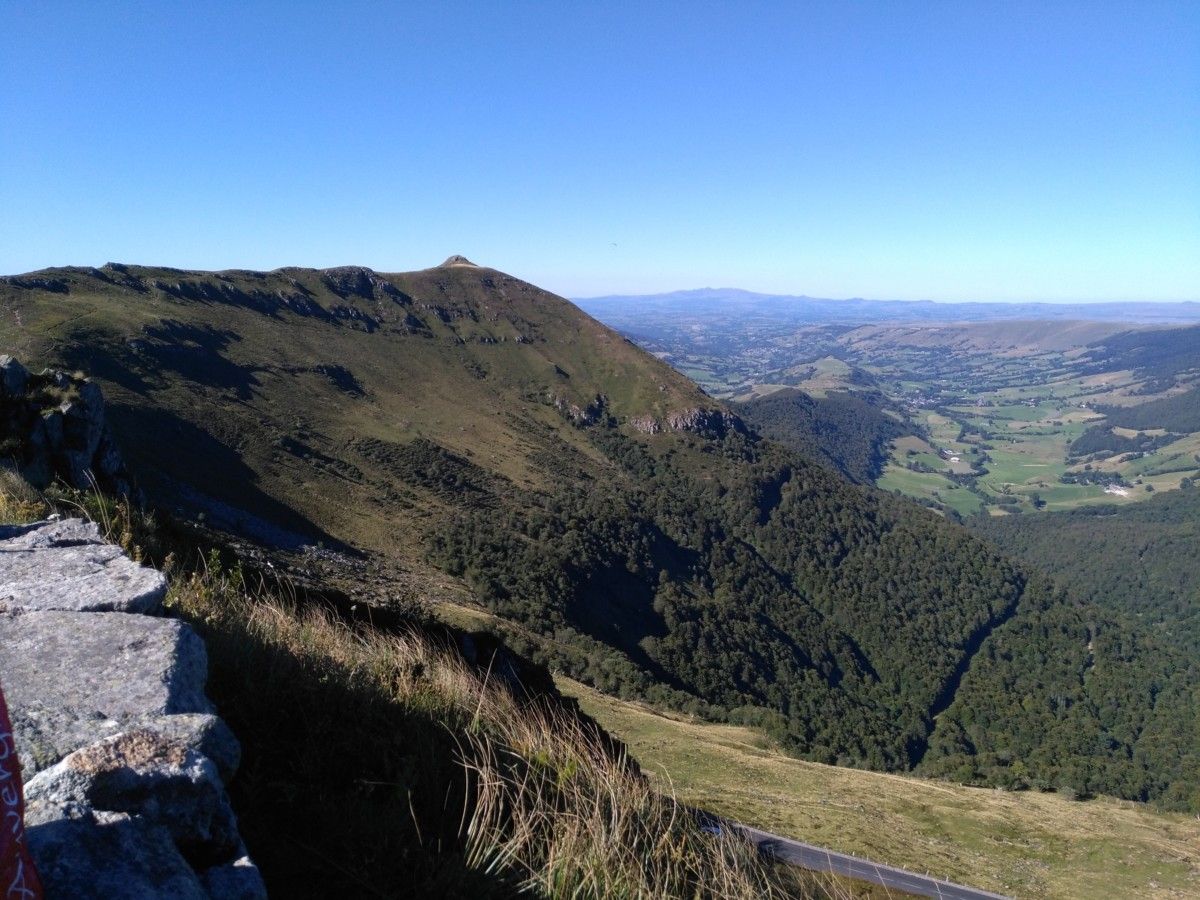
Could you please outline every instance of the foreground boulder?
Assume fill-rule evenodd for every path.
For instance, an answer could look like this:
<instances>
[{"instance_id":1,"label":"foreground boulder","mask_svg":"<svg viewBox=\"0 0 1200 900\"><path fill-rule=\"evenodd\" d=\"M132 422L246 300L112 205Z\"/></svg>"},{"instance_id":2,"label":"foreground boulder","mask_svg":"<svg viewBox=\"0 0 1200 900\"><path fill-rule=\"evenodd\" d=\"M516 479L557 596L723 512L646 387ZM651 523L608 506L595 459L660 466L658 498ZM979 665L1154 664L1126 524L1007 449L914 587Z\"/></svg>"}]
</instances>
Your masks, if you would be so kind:
<instances>
[{"instance_id":1,"label":"foreground boulder","mask_svg":"<svg viewBox=\"0 0 1200 900\"><path fill-rule=\"evenodd\" d=\"M242 842L225 786L237 769L240 751L231 731L216 715L204 692L208 661L201 638L184 622L139 613L160 610L166 586L162 576L131 561L119 549L103 543L94 525L71 520L24 526L0 526L0 674L13 722L13 735L24 770L28 843L49 897L143 898L265 898L264 885Z\"/></svg>"},{"instance_id":2,"label":"foreground boulder","mask_svg":"<svg viewBox=\"0 0 1200 900\"><path fill-rule=\"evenodd\" d=\"M79 809L93 809L136 815L168 832L176 846L190 857L220 863L237 857L240 844L236 822L217 768L211 760L150 729L135 729L103 740L76 751L52 767L37 774L25 784L28 824L74 817Z\"/></svg>"},{"instance_id":3,"label":"foreground boulder","mask_svg":"<svg viewBox=\"0 0 1200 900\"><path fill-rule=\"evenodd\" d=\"M121 898L131 900L150 898L178 898L182 900L207 900L211 897L165 831L138 817L121 814L93 814L73 819L63 819L28 828L28 837L48 898Z\"/></svg>"},{"instance_id":4,"label":"foreground boulder","mask_svg":"<svg viewBox=\"0 0 1200 900\"><path fill-rule=\"evenodd\" d=\"M0 608L11 610L55 610L154 613L159 611L166 592L166 578L157 571L134 562L118 547L103 541L95 523L72 519L28 525L0 525L0 537L6 556L3 562L4 583L0 588Z\"/></svg>"},{"instance_id":5,"label":"foreground boulder","mask_svg":"<svg viewBox=\"0 0 1200 900\"><path fill-rule=\"evenodd\" d=\"M0 674L10 706L18 711L31 700L50 707L89 711L116 718L153 714L212 712L211 706L202 692L206 676L206 655L202 641L189 626L176 620L116 613L85 614L51 611L0 615ZM0 559L0 579L4 561Z\"/></svg>"}]
</instances>

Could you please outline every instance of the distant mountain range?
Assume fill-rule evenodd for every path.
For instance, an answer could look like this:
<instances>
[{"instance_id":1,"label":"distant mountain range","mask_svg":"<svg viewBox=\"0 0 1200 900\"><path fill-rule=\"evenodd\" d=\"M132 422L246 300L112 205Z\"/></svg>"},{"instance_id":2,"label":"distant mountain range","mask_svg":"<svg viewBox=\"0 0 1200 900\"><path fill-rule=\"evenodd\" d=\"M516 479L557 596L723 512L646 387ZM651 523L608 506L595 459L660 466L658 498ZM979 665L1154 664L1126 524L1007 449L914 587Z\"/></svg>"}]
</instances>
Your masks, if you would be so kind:
<instances>
[{"instance_id":1,"label":"distant mountain range","mask_svg":"<svg viewBox=\"0 0 1200 900\"><path fill-rule=\"evenodd\" d=\"M1172 324L1200 322L1200 302L1107 302L1103 303L991 302L950 302L820 298L803 295L764 294L733 288L703 288L648 295L612 295L572 299L582 310L619 329L635 323L649 324L659 317L684 315L787 319L798 324L836 322L856 323L982 321L1014 319L1114 321L1151 324Z\"/></svg>"}]
</instances>

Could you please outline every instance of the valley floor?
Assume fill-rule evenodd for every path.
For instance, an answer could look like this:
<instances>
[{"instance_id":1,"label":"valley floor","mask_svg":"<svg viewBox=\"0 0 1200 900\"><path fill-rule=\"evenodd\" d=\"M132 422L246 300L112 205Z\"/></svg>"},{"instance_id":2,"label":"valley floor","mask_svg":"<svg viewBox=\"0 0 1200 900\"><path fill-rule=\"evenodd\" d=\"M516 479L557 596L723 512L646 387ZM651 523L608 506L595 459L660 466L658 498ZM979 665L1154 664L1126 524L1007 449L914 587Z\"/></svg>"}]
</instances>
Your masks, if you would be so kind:
<instances>
[{"instance_id":1,"label":"valley floor","mask_svg":"<svg viewBox=\"0 0 1200 900\"><path fill-rule=\"evenodd\" d=\"M1006 792L803 762L781 754L760 733L748 728L719 725L662 714L645 705L618 700L567 679L559 679L560 690L577 698L585 711L626 744L647 773L682 800L763 829L904 868L1019 897L1064 898L1131 897L1193 897L1200 893L1200 817L1159 813L1146 805L1103 798L1084 802L1036 792Z\"/></svg>"}]
</instances>

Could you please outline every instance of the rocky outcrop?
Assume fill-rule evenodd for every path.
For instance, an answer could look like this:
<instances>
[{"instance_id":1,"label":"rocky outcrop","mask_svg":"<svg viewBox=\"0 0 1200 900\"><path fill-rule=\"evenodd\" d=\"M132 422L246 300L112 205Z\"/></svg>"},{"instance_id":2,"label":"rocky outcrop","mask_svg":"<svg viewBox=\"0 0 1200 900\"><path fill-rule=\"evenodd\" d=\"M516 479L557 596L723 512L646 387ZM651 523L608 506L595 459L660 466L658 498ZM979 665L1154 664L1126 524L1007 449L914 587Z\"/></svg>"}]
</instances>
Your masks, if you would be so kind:
<instances>
[{"instance_id":1,"label":"rocky outcrop","mask_svg":"<svg viewBox=\"0 0 1200 900\"><path fill-rule=\"evenodd\" d=\"M602 394L598 394L585 406L581 406L558 394L552 393L549 397L551 404L568 419L578 426L587 426L595 424L607 418L608 398Z\"/></svg>"},{"instance_id":2,"label":"rocky outcrop","mask_svg":"<svg viewBox=\"0 0 1200 900\"><path fill-rule=\"evenodd\" d=\"M48 896L264 898L264 886L240 839L225 787L239 763L239 745L204 694L208 660L201 639L186 623L145 613L159 612L165 587L161 574L140 567L102 540L94 526L75 520L0 527L0 674L13 723L13 735L24 770L28 841Z\"/></svg>"},{"instance_id":3,"label":"rocky outcrop","mask_svg":"<svg viewBox=\"0 0 1200 900\"><path fill-rule=\"evenodd\" d=\"M719 438L729 433L746 433L746 428L741 419L729 411L720 409L695 407L689 409L668 414L665 425L672 430L690 432L712 437Z\"/></svg>"},{"instance_id":4,"label":"rocky outcrop","mask_svg":"<svg viewBox=\"0 0 1200 900\"><path fill-rule=\"evenodd\" d=\"M412 302L409 298L386 279L372 270L364 267L346 266L322 270L322 280L332 292L345 299L356 297L366 300L388 298L405 302Z\"/></svg>"},{"instance_id":5,"label":"rocky outcrop","mask_svg":"<svg viewBox=\"0 0 1200 900\"><path fill-rule=\"evenodd\" d=\"M166 590L166 580L158 571L134 563L116 546L103 542L96 524L79 520L67 520L45 524L9 526L0 525L0 538L6 554L3 564L4 582L0 587L0 611L47 608L68 608L74 611L109 611L139 613L159 612Z\"/></svg>"},{"instance_id":6,"label":"rocky outcrop","mask_svg":"<svg viewBox=\"0 0 1200 900\"><path fill-rule=\"evenodd\" d=\"M0 360L0 458L15 460L23 476L37 487L44 487L57 478L77 488L86 489L98 486L110 492L126 495L132 490L129 474L106 420L103 396L98 385L86 378L49 370L33 375L11 356L1 355Z\"/></svg>"},{"instance_id":7,"label":"rocky outcrop","mask_svg":"<svg viewBox=\"0 0 1200 900\"><path fill-rule=\"evenodd\" d=\"M747 430L741 419L730 411L714 408L693 408L669 413L665 418L665 422L649 415L634 417L629 420L630 427L639 432L647 434L657 434L665 430L690 432L718 439L730 433L746 434Z\"/></svg>"},{"instance_id":8,"label":"rocky outcrop","mask_svg":"<svg viewBox=\"0 0 1200 900\"><path fill-rule=\"evenodd\" d=\"M659 420L652 416L648 415L633 417L629 420L629 425L637 431L641 433L650 434L656 434L661 433L663 429L662 424Z\"/></svg>"}]
</instances>

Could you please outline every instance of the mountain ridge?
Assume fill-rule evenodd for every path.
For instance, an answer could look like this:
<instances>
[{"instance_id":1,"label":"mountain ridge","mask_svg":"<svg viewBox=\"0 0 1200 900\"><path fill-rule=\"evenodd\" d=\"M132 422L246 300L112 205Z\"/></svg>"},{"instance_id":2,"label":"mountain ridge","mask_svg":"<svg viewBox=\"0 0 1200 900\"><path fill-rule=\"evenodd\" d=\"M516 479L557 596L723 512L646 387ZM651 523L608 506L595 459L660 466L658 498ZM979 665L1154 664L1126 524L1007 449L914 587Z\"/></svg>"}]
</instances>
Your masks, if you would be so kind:
<instances>
[{"instance_id":1,"label":"mountain ridge","mask_svg":"<svg viewBox=\"0 0 1200 900\"><path fill-rule=\"evenodd\" d=\"M453 264L407 273L378 273L364 267L209 273L116 265L104 269L60 270L0 280L0 339L26 359L86 369L104 385L114 429L151 497L169 508L235 532L293 534L293 565L316 578L342 578L372 605L428 596L478 603L533 635L518 651L607 690L762 727L807 758L887 769L909 769L934 741L934 709L945 691L1013 622L1000 623L1010 610L1057 605L1047 588L965 530L884 492L851 484L806 457L763 439L683 376L565 300L494 269Z\"/></svg>"}]
</instances>

